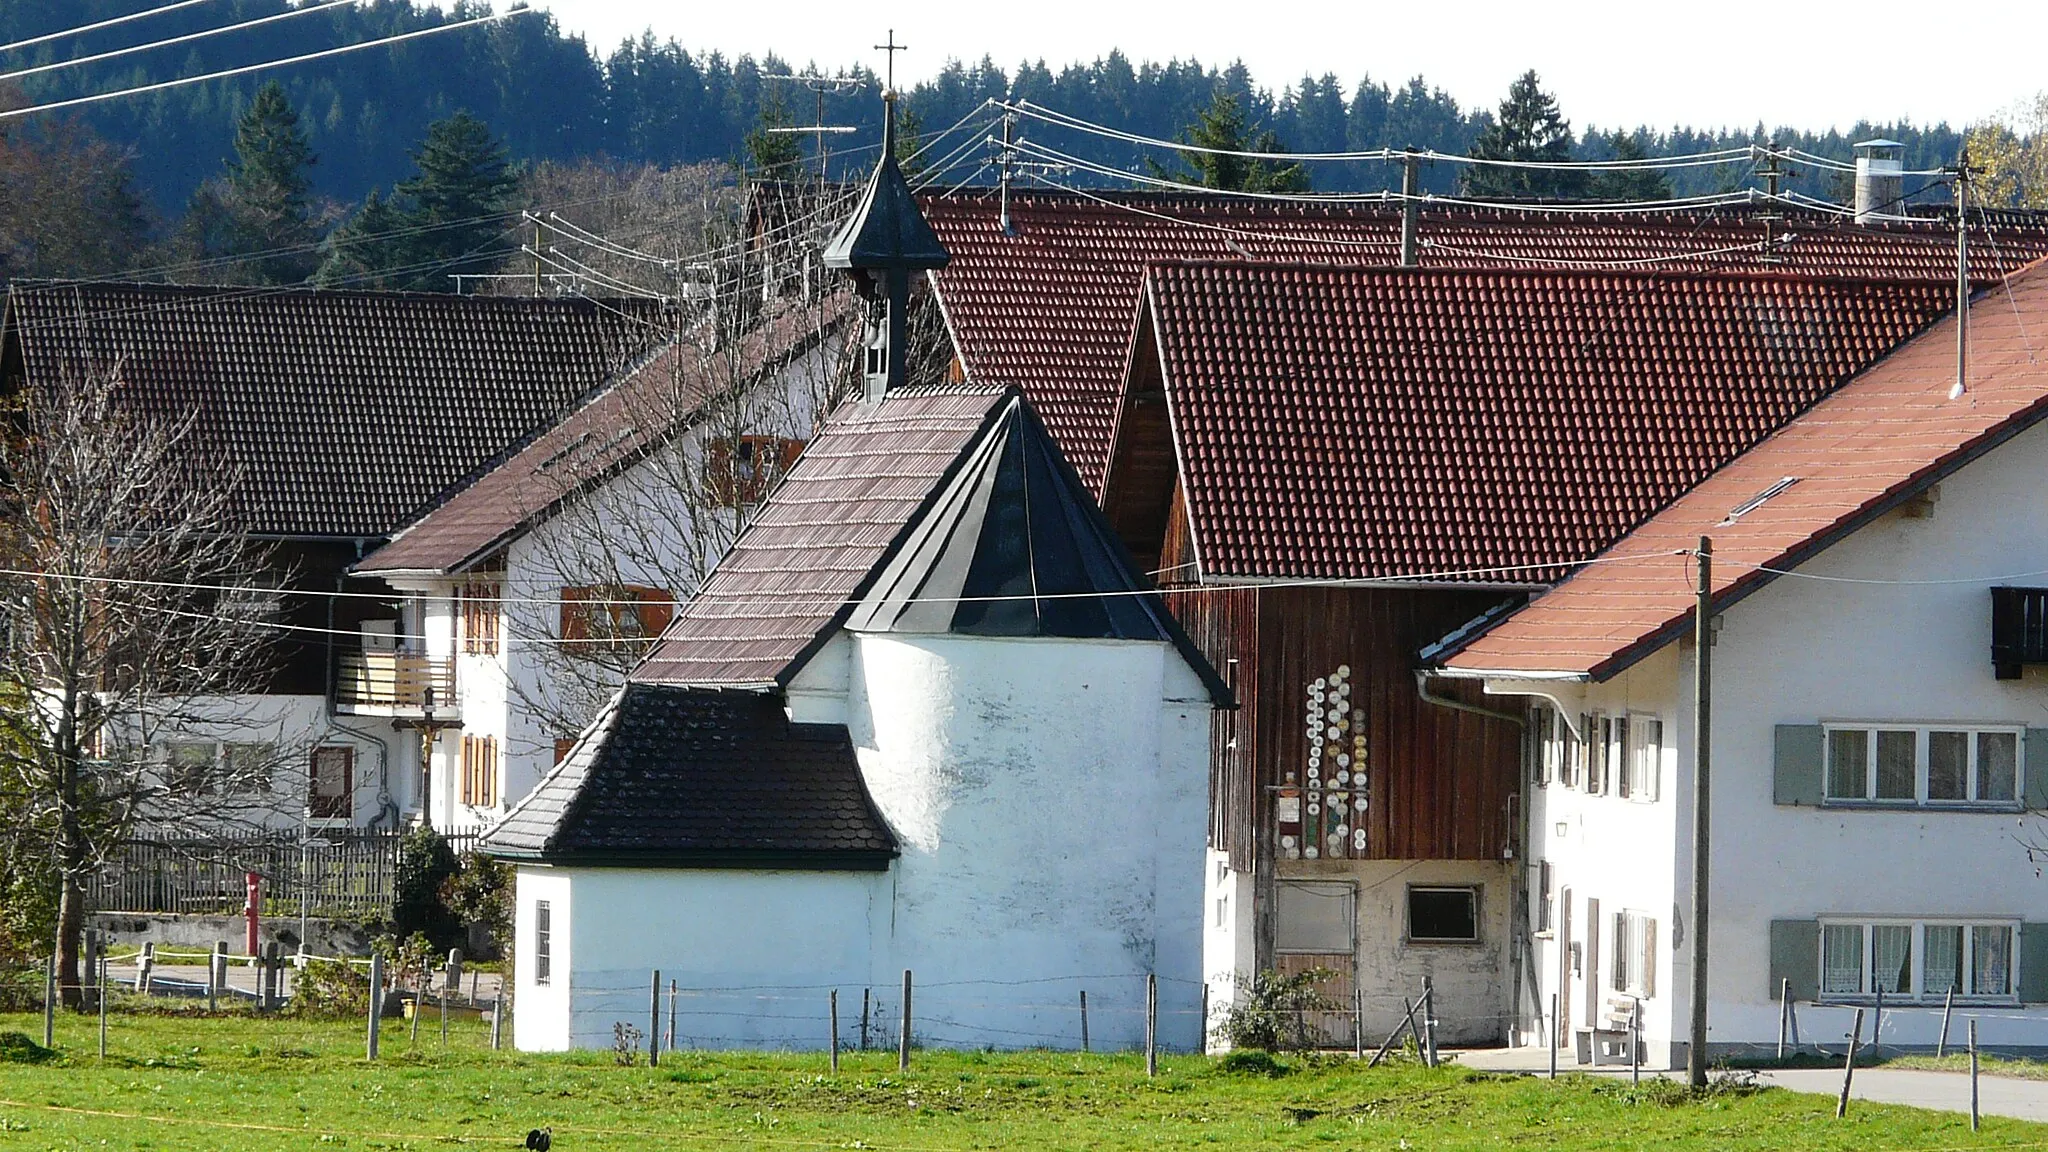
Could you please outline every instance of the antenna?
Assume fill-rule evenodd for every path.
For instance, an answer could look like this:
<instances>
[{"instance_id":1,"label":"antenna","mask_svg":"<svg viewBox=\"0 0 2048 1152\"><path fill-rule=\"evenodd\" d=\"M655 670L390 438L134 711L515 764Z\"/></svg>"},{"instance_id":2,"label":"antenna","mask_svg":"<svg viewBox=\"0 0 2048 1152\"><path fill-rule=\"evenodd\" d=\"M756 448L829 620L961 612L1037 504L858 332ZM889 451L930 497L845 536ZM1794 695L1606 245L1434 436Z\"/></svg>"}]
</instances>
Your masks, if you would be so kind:
<instances>
[{"instance_id":1,"label":"antenna","mask_svg":"<svg viewBox=\"0 0 2048 1152\"><path fill-rule=\"evenodd\" d=\"M1970 295L1968 221L1968 188L1971 177L1978 169L1971 167L1965 144L1952 171L1955 178L1957 253L1957 294L1956 299L1957 345L1956 378L1949 395L1950 400L1961 399L1967 391L1968 347L1968 311Z\"/></svg>"},{"instance_id":2,"label":"antenna","mask_svg":"<svg viewBox=\"0 0 2048 1152\"><path fill-rule=\"evenodd\" d=\"M760 78L767 80L802 83L815 94L816 104L814 125L810 128L796 127L771 128L767 131L772 134L810 134L814 136L816 157L821 194L828 179L829 151L826 142L827 135L854 133L857 129L851 126L826 126L823 120L824 104L827 93L857 91L865 87L865 81L854 78L807 76L792 74L765 74Z\"/></svg>"}]
</instances>

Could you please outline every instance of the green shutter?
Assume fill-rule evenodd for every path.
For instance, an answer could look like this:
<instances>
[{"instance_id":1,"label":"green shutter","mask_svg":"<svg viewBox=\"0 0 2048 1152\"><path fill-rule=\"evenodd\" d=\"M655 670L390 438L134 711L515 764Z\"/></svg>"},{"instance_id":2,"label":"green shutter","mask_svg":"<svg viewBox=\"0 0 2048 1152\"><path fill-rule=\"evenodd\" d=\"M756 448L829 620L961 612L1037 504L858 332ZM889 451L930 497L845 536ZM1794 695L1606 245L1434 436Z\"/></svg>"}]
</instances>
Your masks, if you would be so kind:
<instances>
[{"instance_id":1,"label":"green shutter","mask_svg":"<svg viewBox=\"0 0 2048 1152\"><path fill-rule=\"evenodd\" d=\"M1790 994L1794 1000L1809 1001L1817 999L1819 988L1819 951L1820 925L1817 920L1773 920L1770 924L1770 977L1768 996L1773 1001L1777 1001L1785 981L1789 981Z\"/></svg>"},{"instance_id":2,"label":"green shutter","mask_svg":"<svg viewBox=\"0 0 2048 1152\"><path fill-rule=\"evenodd\" d=\"M2022 800L2027 809L2036 811L2048 809L2048 728L2030 728L2026 730L2024 757L2024 782Z\"/></svg>"},{"instance_id":3,"label":"green shutter","mask_svg":"<svg viewBox=\"0 0 2048 1152\"><path fill-rule=\"evenodd\" d=\"M2020 999L2026 1003L2048 1003L2048 923L2023 923L2020 928L2019 952L2020 956Z\"/></svg>"},{"instance_id":4,"label":"green shutter","mask_svg":"<svg viewBox=\"0 0 2048 1152\"><path fill-rule=\"evenodd\" d=\"M1774 754L1774 803L1781 805L1820 805L1823 799L1823 728L1819 725L1778 725L1775 731ZM2048 766L2048 752L2044 752L2043 763Z\"/></svg>"}]
</instances>

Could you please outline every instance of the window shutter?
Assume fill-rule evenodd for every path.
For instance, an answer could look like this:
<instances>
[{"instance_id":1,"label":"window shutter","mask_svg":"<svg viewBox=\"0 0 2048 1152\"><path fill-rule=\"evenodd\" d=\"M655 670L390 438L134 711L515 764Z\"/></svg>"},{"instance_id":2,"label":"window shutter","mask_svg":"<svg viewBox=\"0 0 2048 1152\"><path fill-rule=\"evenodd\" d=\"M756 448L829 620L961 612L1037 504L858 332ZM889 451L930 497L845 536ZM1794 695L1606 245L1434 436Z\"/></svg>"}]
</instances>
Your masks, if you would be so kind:
<instances>
[{"instance_id":1,"label":"window shutter","mask_svg":"<svg viewBox=\"0 0 2048 1152\"><path fill-rule=\"evenodd\" d=\"M2030 922L2020 925L2019 958L2019 993L2023 1003L2048 1003L2048 923Z\"/></svg>"},{"instance_id":2,"label":"window shutter","mask_svg":"<svg viewBox=\"0 0 2048 1152\"><path fill-rule=\"evenodd\" d=\"M1775 732L1774 803L1781 805L1819 805L1823 799L1823 728L1819 725L1777 725Z\"/></svg>"},{"instance_id":3,"label":"window shutter","mask_svg":"<svg viewBox=\"0 0 2048 1152\"><path fill-rule=\"evenodd\" d=\"M670 623L674 614L673 595L664 589L642 587L634 590L634 596L642 602L637 606L641 636L652 638L661 635Z\"/></svg>"},{"instance_id":4,"label":"window shutter","mask_svg":"<svg viewBox=\"0 0 2048 1152\"><path fill-rule=\"evenodd\" d=\"M590 589L578 587L564 587L561 591L559 638L564 641L582 641L589 637L589 607L581 602L592 598Z\"/></svg>"},{"instance_id":5,"label":"window shutter","mask_svg":"<svg viewBox=\"0 0 2048 1152\"><path fill-rule=\"evenodd\" d=\"M1783 982L1789 980L1790 993L1794 1000L1817 1000L1819 989L1819 951L1820 925L1817 920L1773 920L1770 925L1770 975L1768 997L1774 1002L1779 996Z\"/></svg>"},{"instance_id":6,"label":"window shutter","mask_svg":"<svg viewBox=\"0 0 2048 1152\"><path fill-rule=\"evenodd\" d=\"M2026 729L2024 755L2024 783L2022 797L2025 807L2030 810L2048 809L2048 728L2031 728Z\"/></svg>"}]
</instances>

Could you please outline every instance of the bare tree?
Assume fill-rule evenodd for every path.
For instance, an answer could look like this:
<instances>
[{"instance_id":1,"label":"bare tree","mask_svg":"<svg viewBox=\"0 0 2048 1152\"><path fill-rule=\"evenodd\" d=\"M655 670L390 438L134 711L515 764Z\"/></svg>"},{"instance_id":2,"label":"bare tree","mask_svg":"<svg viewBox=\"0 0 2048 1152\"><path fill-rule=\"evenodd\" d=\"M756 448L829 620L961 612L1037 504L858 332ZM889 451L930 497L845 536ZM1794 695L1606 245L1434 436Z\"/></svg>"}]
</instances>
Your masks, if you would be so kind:
<instances>
[{"instance_id":1,"label":"bare tree","mask_svg":"<svg viewBox=\"0 0 2048 1152\"><path fill-rule=\"evenodd\" d=\"M0 499L5 501L0 648L0 771L21 805L20 819L0 836L46 855L59 895L54 942L66 1003L79 1002L79 954L87 883L102 863L140 828L218 829L274 811L267 782L278 765L269 755L234 757L212 763L166 761L160 750L173 736L223 720L223 699L259 686L267 669L265 621L274 611L273 595L257 586L264 557L238 528L234 478L205 460L189 419L155 419L123 393L118 364L78 369L24 391L0 452ZM259 791L232 777L261 774L267 785Z\"/></svg>"}]
</instances>

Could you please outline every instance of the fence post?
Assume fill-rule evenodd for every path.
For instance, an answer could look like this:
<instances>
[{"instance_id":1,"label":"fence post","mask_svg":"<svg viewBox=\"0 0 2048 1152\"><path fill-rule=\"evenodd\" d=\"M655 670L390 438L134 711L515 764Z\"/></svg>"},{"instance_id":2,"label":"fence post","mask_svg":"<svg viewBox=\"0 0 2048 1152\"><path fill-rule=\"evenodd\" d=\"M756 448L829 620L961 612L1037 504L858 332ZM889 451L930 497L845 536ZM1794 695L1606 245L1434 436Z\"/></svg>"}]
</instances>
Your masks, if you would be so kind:
<instances>
[{"instance_id":1,"label":"fence post","mask_svg":"<svg viewBox=\"0 0 2048 1152\"><path fill-rule=\"evenodd\" d=\"M1781 978L1780 1013L1776 1058L1780 1060L1785 1059L1787 1038L1790 1018L1790 1005L1789 978Z\"/></svg>"},{"instance_id":2,"label":"fence post","mask_svg":"<svg viewBox=\"0 0 2048 1152\"><path fill-rule=\"evenodd\" d=\"M83 951L81 1000L83 1001L85 988L93 986L100 970L98 962L103 952L100 934L96 929L87 929L83 934Z\"/></svg>"},{"instance_id":3,"label":"fence post","mask_svg":"<svg viewBox=\"0 0 2048 1152\"><path fill-rule=\"evenodd\" d=\"M1423 1016L1424 1036L1421 1042L1424 1050L1425 1065L1433 1068L1437 1066L1436 1035L1433 982L1430 977L1425 976L1423 983Z\"/></svg>"},{"instance_id":4,"label":"fence post","mask_svg":"<svg viewBox=\"0 0 2048 1152\"><path fill-rule=\"evenodd\" d=\"M151 976L154 965L154 942L144 942L138 955L136 976L135 991L145 996L149 994Z\"/></svg>"},{"instance_id":5,"label":"fence post","mask_svg":"<svg viewBox=\"0 0 2048 1152\"><path fill-rule=\"evenodd\" d=\"M1209 984L1205 979L1202 989L1199 1048L1198 1053L1206 1056L1210 1035L1211 994Z\"/></svg>"},{"instance_id":6,"label":"fence post","mask_svg":"<svg viewBox=\"0 0 2048 1152\"><path fill-rule=\"evenodd\" d=\"M1404 1028L1412 1033L1414 1029L1413 1013L1408 1001L1403 997L1404 1016L1402 1021L1398 1022L1375 1054L1368 1063L1367 1068L1375 1067L1385 1058Z\"/></svg>"},{"instance_id":7,"label":"fence post","mask_svg":"<svg viewBox=\"0 0 2048 1152\"><path fill-rule=\"evenodd\" d=\"M1558 1004L1558 994L1552 993L1549 999L1549 1017L1546 1030L1548 1034L1548 1064L1549 1078L1555 1079L1557 1075L1559 1036L1559 1022L1557 1018Z\"/></svg>"},{"instance_id":8,"label":"fence post","mask_svg":"<svg viewBox=\"0 0 2048 1152\"><path fill-rule=\"evenodd\" d=\"M500 1050L502 1045L502 1032L506 1006L506 987L505 977L501 975L498 990L493 1002L490 1042L492 1050Z\"/></svg>"},{"instance_id":9,"label":"fence post","mask_svg":"<svg viewBox=\"0 0 2048 1152\"><path fill-rule=\"evenodd\" d=\"M1363 1029L1363 1000L1362 989L1355 984L1352 995L1354 1022L1354 1059L1363 1059L1365 1036Z\"/></svg>"},{"instance_id":10,"label":"fence post","mask_svg":"<svg viewBox=\"0 0 2048 1152\"><path fill-rule=\"evenodd\" d=\"M370 959L369 974L368 1014L366 1038L366 1058L370 1061L378 1060L380 1034L383 975L383 957L379 954L373 953Z\"/></svg>"},{"instance_id":11,"label":"fence post","mask_svg":"<svg viewBox=\"0 0 2048 1152\"><path fill-rule=\"evenodd\" d=\"M648 1034L648 1051L650 1068L658 1066L659 1053L661 1048L660 971L654 968L650 985L650 999L649 1003L650 1019Z\"/></svg>"},{"instance_id":12,"label":"fence post","mask_svg":"<svg viewBox=\"0 0 2048 1152\"><path fill-rule=\"evenodd\" d=\"M1629 1039L1630 1051L1631 1085L1640 1084L1640 1038L1641 1006L1639 998L1632 998L1631 1004L1630 1035Z\"/></svg>"},{"instance_id":13,"label":"fence post","mask_svg":"<svg viewBox=\"0 0 2048 1152\"><path fill-rule=\"evenodd\" d=\"M1156 974L1147 972L1146 983L1145 1052L1147 1076L1152 1077L1157 1076L1157 991Z\"/></svg>"},{"instance_id":14,"label":"fence post","mask_svg":"<svg viewBox=\"0 0 2048 1152\"><path fill-rule=\"evenodd\" d=\"M1875 995L1873 1019L1873 1028L1870 1046L1874 1051L1881 1048L1881 1035L1882 1017L1884 1002L1884 995L1881 985L1875 989Z\"/></svg>"},{"instance_id":15,"label":"fence post","mask_svg":"<svg viewBox=\"0 0 2048 1152\"><path fill-rule=\"evenodd\" d=\"M665 1045L672 1053L675 1049L678 1006L678 981L672 977L669 983L668 1018Z\"/></svg>"},{"instance_id":16,"label":"fence post","mask_svg":"<svg viewBox=\"0 0 2048 1152\"><path fill-rule=\"evenodd\" d=\"M859 1032L859 1049L864 1052L869 1048L869 1032L871 989L864 987Z\"/></svg>"},{"instance_id":17,"label":"fence post","mask_svg":"<svg viewBox=\"0 0 2048 1152\"><path fill-rule=\"evenodd\" d=\"M1844 1078L1840 1092L1836 1114L1837 1120L1845 1117L1851 1090L1855 1056L1864 1016L1864 1010L1857 1007L1847 1047L1844 1068Z\"/></svg>"},{"instance_id":18,"label":"fence post","mask_svg":"<svg viewBox=\"0 0 2048 1152\"><path fill-rule=\"evenodd\" d=\"M836 1075L839 1070L839 1028L838 993L836 988L829 992L829 1035L830 1071Z\"/></svg>"},{"instance_id":19,"label":"fence post","mask_svg":"<svg viewBox=\"0 0 2048 1152\"><path fill-rule=\"evenodd\" d=\"M1086 990L1082 989L1079 994L1081 1050L1084 1054L1090 1051L1090 1041L1087 996Z\"/></svg>"},{"instance_id":20,"label":"fence post","mask_svg":"<svg viewBox=\"0 0 2048 1152\"><path fill-rule=\"evenodd\" d=\"M1938 1059L1945 1056L1946 1041L1949 1034L1953 1003L1954 986L1953 982L1945 994L1943 1011L1937 1045L1936 1055Z\"/></svg>"},{"instance_id":21,"label":"fence post","mask_svg":"<svg viewBox=\"0 0 2048 1152\"><path fill-rule=\"evenodd\" d=\"M899 1071L907 1071L910 1064L912 1021L912 1001L913 983L912 970L905 968L902 982L901 1019L899 1034Z\"/></svg>"},{"instance_id":22,"label":"fence post","mask_svg":"<svg viewBox=\"0 0 2048 1152\"><path fill-rule=\"evenodd\" d=\"M107 958L102 954L98 959L97 978L98 990L97 994L99 1018L98 1053L100 1059L105 1060L107 1053L108 1031L108 1003L109 987Z\"/></svg>"},{"instance_id":23,"label":"fence post","mask_svg":"<svg viewBox=\"0 0 2048 1152\"><path fill-rule=\"evenodd\" d=\"M54 1047L54 1034L56 990L57 957L53 948L46 965L46 972L44 1006L44 1048Z\"/></svg>"},{"instance_id":24,"label":"fence post","mask_svg":"<svg viewBox=\"0 0 2048 1152\"><path fill-rule=\"evenodd\" d=\"M208 959L207 996L207 1011L212 1013L218 1010L218 1002L224 975L223 959L227 946L225 941L218 941Z\"/></svg>"},{"instance_id":25,"label":"fence post","mask_svg":"<svg viewBox=\"0 0 2048 1152\"><path fill-rule=\"evenodd\" d=\"M1980 1122L1978 1084L1978 1076L1979 1066L1976 1017L1972 1017L1968 1022L1968 1038L1970 1073L1970 1121L1972 1132L1978 1131Z\"/></svg>"}]
</instances>

